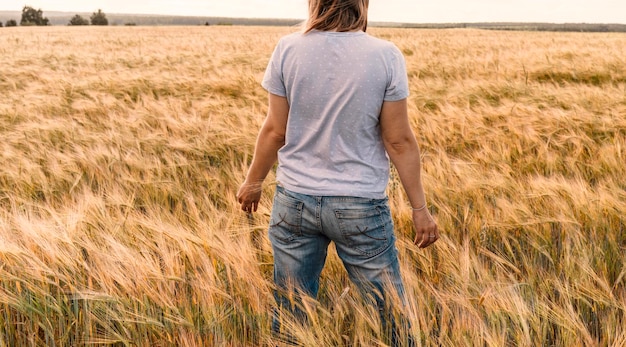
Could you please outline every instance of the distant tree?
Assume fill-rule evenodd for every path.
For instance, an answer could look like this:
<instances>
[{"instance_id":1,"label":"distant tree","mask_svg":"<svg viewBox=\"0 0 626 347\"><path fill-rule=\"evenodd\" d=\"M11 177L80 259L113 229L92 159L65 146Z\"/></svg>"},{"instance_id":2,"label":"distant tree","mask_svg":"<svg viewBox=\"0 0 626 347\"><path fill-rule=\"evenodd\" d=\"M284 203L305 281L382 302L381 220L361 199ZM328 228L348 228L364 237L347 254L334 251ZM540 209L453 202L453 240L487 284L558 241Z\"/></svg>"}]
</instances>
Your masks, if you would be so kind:
<instances>
[{"instance_id":1,"label":"distant tree","mask_svg":"<svg viewBox=\"0 0 626 347\"><path fill-rule=\"evenodd\" d=\"M72 17L68 24L69 25L74 26L78 26L89 25L89 21L78 14L77 14L73 17Z\"/></svg>"},{"instance_id":2,"label":"distant tree","mask_svg":"<svg viewBox=\"0 0 626 347\"><path fill-rule=\"evenodd\" d=\"M103 13L101 9L98 9L98 12L94 12L90 18L91 20L91 24L94 25L107 26L108 24L108 20L106 17L105 13Z\"/></svg>"},{"instance_id":3,"label":"distant tree","mask_svg":"<svg viewBox=\"0 0 626 347\"><path fill-rule=\"evenodd\" d=\"M43 17L43 13L41 9L36 10L32 7L28 6L24 6L20 23L20 25L25 26L45 26L49 25L49 18Z\"/></svg>"},{"instance_id":4,"label":"distant tree","mask_svg":"<svg viewBox=\"0 0 626 347\"><path fill-rule=\"evenodd\" d=\"M8 27L16 27L17 25L17 24L16 20L12 19L11 19L7 21L5 26Z\"/></svg>"},{"instance_id":5,"label":"distant tree","mask_svg":"<svg viewBox=\"0 0 626 347\"><path fill-rule=\"evenodd\" d=\"M3 27L3 23L1 21L0 23L0 27Z\"/></svg>"}]
</instances>

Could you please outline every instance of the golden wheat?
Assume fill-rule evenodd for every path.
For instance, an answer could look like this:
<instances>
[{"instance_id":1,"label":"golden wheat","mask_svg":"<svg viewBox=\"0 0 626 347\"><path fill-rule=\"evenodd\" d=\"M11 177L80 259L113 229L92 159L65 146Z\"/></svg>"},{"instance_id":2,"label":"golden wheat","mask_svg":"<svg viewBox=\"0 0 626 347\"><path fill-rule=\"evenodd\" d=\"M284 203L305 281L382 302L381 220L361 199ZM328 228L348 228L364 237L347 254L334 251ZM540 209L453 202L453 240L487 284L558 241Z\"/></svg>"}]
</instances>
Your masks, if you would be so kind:
<instances>
[{"instance_id":1,"label":"golden wheat","mask_svg":"<svg viewBox=\"0 0 626 347\"><path fill-rule=\"evenodd\" d=\"M273 345L268 319L272 303L271 254L265 231L271 206L273 177L268 179L259 213L250 219L239 211L234 196L250 161L257 132L266 112L266 92L258 85L276 40L295 28L235 27L49 27L45 28L4 28L0 37L0 346L136 345L141 346L244 346ZM370 34L393 41L406 55L411 90L410 115L423 152L424 178L430 205L445 236L431 249L419 250L411 245L410 211L397 177L393 176L388 190L395 218L413 328L421 346L626 346L626 182L626 37L620 34L509 32L470 30L420 30L372 28ZM319 303L307 303L312 325L291 327L305 346L370 346L383 344L374 312L356 296L336 255L332 252L323 276Z\"/></svg>"}]
</instances>

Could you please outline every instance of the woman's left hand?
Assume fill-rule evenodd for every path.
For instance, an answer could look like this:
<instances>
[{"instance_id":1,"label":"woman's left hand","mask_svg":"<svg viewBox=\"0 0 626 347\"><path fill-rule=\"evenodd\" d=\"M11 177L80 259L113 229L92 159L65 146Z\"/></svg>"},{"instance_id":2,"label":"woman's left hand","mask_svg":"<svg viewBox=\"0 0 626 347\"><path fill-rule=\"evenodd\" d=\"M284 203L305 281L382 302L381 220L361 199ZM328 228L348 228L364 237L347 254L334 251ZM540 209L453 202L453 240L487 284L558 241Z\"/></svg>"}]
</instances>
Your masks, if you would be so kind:
<instances>
[{"instance_id":1,"label":"woman's left hand","mask_svg":"<svg viewBox=\"0 0 626 347\"><path fill-rule=\"evenodd\" d=\"M241 209L248 213L257 211L262 192L262 183L252 183L244 182L239 189L237 195L238 202L241 204Z\"/></svg>"}]
</instances>

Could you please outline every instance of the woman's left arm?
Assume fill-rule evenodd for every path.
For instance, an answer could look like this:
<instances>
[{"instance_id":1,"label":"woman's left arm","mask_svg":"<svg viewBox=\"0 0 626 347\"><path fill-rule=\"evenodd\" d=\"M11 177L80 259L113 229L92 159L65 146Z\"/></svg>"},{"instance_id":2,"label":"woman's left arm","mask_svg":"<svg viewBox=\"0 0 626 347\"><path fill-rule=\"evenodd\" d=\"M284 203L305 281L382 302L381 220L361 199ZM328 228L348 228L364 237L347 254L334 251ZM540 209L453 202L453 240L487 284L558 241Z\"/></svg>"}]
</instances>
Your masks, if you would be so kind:
<instances>
[{"instance_id":1,"label":"woman's left arm","mask_svg":"<svg viewBox=\"0 0 626 347\"><path fill-rule=\"evenodd\" d=\"M248 212L252 212L257 210L262 191L262 184L264 180L274 164L277 160L277 152L285 143L286 128L289 109L287 98L269 93L269 100L268 113L257 138L253 160L244 182L239 189L237 196L238 201L241 205L242 210Z\"/></svg>"}]
</instances>

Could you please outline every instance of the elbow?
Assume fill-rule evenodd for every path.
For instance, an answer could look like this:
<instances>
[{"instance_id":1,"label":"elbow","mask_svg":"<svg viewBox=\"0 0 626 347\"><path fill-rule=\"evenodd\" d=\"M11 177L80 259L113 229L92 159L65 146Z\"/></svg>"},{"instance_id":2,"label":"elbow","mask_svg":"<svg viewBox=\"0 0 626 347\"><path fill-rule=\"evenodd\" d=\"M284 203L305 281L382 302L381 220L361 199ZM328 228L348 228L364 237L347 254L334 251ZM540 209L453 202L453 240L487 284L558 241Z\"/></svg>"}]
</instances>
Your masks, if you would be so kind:
<instances>
[{"instance_id":1,"label":"elbow","mask_svg":"<svg viewBox=\"0 0 626 347\"><path fill-rule=\"evenodd\" d=\"M286 140L285 139L285 133L273 131L271 130L266 133L266 137L268 141L272 143L275 147L279 148L283 146L284 146Z\"/></svg>"},{"instance_id":2,"label":"elbow","mask_svg":"<svg viewBox=\"0 0 626 347\"><path fill-rule=\"evenodd\" d=\"M285 144L285 137L284 135L280 136L281 135L277 136L273 139L275 144L277 148L280 148L284 146Z\"/></svg>"},{"instance_id":3,"label":"elbow","mask_svg":"<svg viewBox=\"0 0 626 347\"><path fill-rule=\"evenodd\" d=\"M389 155L401 155L414 150L417 149L417 144L414 138L410 137L403 137L403 138L391 140L384 141L385 148Z\"/></svg>"}]
</instances>

